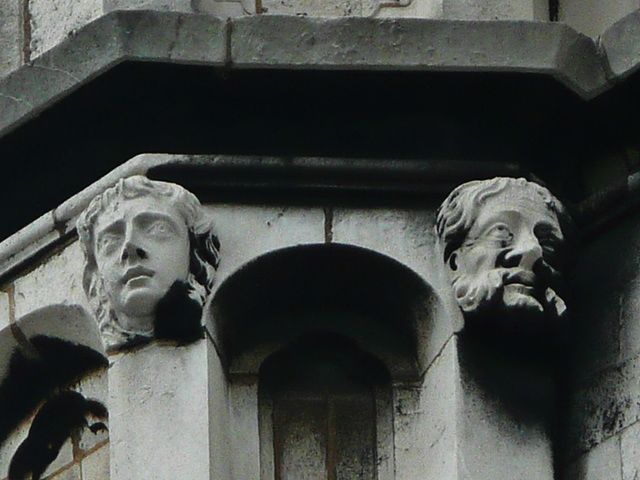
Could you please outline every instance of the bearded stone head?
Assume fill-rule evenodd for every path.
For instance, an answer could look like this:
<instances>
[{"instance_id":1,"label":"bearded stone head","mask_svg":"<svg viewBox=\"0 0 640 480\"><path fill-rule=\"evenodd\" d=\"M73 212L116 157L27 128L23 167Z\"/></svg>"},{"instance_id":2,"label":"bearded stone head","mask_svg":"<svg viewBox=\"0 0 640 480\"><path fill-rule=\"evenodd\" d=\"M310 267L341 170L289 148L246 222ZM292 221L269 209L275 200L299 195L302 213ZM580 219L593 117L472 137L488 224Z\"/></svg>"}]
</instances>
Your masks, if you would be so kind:
<instances>
[{"instance_id":1,"label":"bearded stone head","mask_svg":"<svg viewBox=\"0 0 640 480\"><path fill-rule=\"evenodd\" d=\"M494 313L515 314L538 319L556 319L565 315L566 305L556 292L560 277L561 250L564 241L563 226L570 220L561 203L545 188L521 178L496 178L489 180L468 182L456 188L437 210L436 229L444 254L444 260L450 273L453 291L458 304L466 316Z\"/></svg>"}]
</instances>

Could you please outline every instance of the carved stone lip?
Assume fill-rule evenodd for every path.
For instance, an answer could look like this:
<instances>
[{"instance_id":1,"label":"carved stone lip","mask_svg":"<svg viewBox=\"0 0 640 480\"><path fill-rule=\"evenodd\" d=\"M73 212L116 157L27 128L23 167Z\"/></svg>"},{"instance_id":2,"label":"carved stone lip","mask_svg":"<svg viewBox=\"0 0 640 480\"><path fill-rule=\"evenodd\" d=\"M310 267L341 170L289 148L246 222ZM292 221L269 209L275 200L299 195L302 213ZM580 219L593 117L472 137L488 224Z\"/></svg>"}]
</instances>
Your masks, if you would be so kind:
<instances>
[{"instance_id":1,"label":"carved stone lip","mask_svg":"<svg viewBox=\"0 0 640 480\"><path fill-rule=\"evenodd\" d=\"M536 277L534 273L530 271L521 269L518 269L514 271L508 271L504 278L504 285L522 285L526 287L534 287L536 283Z\"/></svg>"},{"instance_id":2,"label":"carved stone lip","mask_svg":"<svg viewBox=\"0 0 640 480\"><path fill-rule=\"evenodd\" d=\"M154 271L144 266L139 265L128 269L125 273L121 279L121 283L126 284L131 280L135 278L142 277L152 277L156 274Z\"/></svg>"}]
</instances>

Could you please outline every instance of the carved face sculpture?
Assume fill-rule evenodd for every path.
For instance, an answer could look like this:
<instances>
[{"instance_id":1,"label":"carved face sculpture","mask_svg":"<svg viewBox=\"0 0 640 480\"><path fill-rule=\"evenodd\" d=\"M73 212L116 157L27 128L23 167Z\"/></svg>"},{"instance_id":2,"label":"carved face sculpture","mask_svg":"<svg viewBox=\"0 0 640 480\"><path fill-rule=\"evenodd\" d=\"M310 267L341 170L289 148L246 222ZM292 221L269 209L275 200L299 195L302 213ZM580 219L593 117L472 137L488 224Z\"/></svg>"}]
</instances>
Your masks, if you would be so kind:
<instances>
[{"instance_id":1,"label":"carved face sculpture","mask_svg":"<svg viewBox=\"0 0 640 480\"><path fill-rule=\"evenodd\" d=\"M104 281L104 285L112 307L120 321L141 330L151 330L155 306L177 280L187 281L189 258L189 240L188 231L184 220L175 207L166 201L151 197L139 197L118 202L100 216L95 226L94 248L98 270Z\"/></svg>"},{"instance_id":2,"label":"carved face sculpture","mask_svg":"<svg viewBox=\"0 0 640 480\"><path fill-rule=\"evenodd\" d=\"M78 219L77 228L86 260L83 279L83 286L97 317L104 340L108 349L118 348L145 338L153 337L184 342L193 341L201 336L201 311L212 286L219 257L219 243L214 233L211 219L196 197L184 188L175 184L150 180L142 176L133 176L119 181L113 186L94 198Z\"/></svg>"},{"instance_id":3,"label":"carved face sculpture","mask_svg":"<svg viewBox=\"0 0 640 480\"><path fill-rule=\"evenodd\" d=\"M449 245L445 249L445 259L450 270L454 295L463 312L474 313L487 311L494 307L510 312L520 312L535 316L561 317L566 309L564 302L557 295L553 287L559 275L557 269L557 255L564 238L559 219L560 209L559 203L546 189L521 179L495 179L483 182L472 182L456 189L443 205L438 214L438 232L442 240Z\"/></svg>"}]
</instances>

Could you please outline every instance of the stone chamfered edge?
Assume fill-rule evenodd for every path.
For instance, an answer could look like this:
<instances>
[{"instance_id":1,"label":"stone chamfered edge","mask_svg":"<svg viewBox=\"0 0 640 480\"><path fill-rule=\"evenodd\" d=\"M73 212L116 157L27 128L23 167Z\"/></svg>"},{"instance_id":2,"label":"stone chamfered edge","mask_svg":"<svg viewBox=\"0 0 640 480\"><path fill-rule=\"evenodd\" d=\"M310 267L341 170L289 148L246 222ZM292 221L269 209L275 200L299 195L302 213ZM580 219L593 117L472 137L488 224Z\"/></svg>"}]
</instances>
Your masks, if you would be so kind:
<instances>
[{"instance_id":1,"label":"stone chamfered edge","mask_svg":"<svg viewBox=\"0 0 640 480\"><path fill-rule=\"evenodd\" d=\"M8 133L87 82L125 61L175 63L244 69L253 68L368 70L520 72L544 74L555 78L585 99L591 98L613 85L617 72L627 72L640 63L638 48L630 48L640 41L640 14L634 13L612 27L604 36L604 48L600 48L589 38L562 24L548 22L349 18L327 19L260 15L235 19L224 19L211 16L170 12L138 11L114 11L88 24L33 61L0 79L0 136ZM614 75L608 70L611 63ZM625 41L615 44L620 37Z\"/></svg>"},{"instance_id":2,"label":"stone chamfered edge","mask_svg":"<svg viewBox=\"0 0 640 480\"><path fill-rule=\"evenodd\" d=\"M143 154L135 157L0 243L0 282L17 272L19 268L65 241L75 233L75 222L78 216L95 196L116 183L118 179L137 174L145 174L154 179L179 183L197 193L203 192L207 195L230 188L247 193L249 198L262 202L267 201L269 196L284 191L304 192L305 197L314 192L328 193L383 194L407 194L423 198L436 195L440 198L457 185L473 178L489 178L495 176L519 176L525 174L518 165L494 162L440 161L349 160L314 158L287 158L191 155Z\"/></svg>"}]
</instances>

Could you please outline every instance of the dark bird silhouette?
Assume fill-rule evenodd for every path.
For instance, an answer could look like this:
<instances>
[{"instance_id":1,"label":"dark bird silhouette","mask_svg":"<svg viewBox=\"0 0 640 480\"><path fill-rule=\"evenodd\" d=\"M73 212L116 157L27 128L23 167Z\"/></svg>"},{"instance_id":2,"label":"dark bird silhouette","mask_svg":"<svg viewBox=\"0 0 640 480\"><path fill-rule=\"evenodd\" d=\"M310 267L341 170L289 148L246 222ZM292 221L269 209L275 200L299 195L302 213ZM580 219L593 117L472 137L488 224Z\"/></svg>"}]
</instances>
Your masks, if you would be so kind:
<instances>
[{"instance_id":1,"label":"dark bird silhouette","mask_svg":"<svg viewBox=\"0 0 640 480\"><path fill-rule=\"evenodd\" d=\"M88 427L94 434L107 428L104 422L96 422L89 424L87 416L105 420L109 417L106 407L99 401L85 398L82 394L72 391L64 391L51 397L40 409L34 418L27 437L18 447L10 462L8 480L39 480L47 468L56 458L66 440L70 438L77 438L83 428Z\"/></svg>"}]
</instances>

